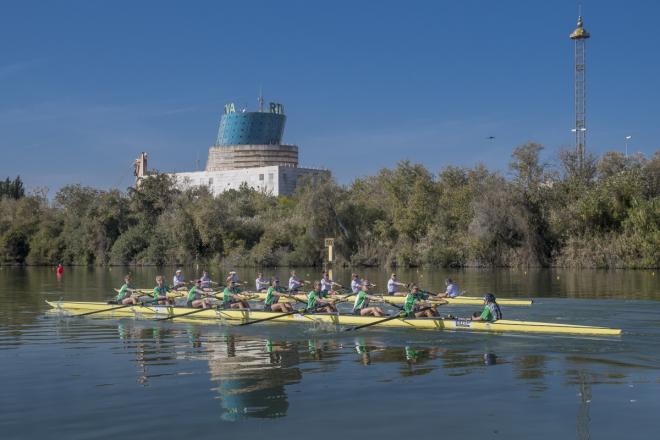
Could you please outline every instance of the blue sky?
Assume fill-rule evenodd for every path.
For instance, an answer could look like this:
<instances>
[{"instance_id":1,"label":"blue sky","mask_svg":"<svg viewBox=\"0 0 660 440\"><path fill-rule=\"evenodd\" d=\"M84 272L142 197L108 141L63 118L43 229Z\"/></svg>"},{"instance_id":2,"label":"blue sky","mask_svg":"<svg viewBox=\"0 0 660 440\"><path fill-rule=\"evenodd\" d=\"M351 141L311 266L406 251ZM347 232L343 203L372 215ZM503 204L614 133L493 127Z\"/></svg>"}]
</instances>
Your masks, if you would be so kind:
<instances>
[{"instance_id":1,"label":"blue sky","mask_svg":"<svg viewBox=\"0 0 660 440\"><path fill-rule=\"evenodd\" d=\"M46 186L53 192L67 183L124 188L132 183L131 162L141 150L150 153L151 166L164 171L194 171L198 158L204 166L209 146L214 142L223 105L231 101L254 109L260 85L267 100L283 102L288 118L284 141L300 145L301 165L328 167L342 184L405 159L425 164L434 174L446 165L473 165L479 162L505 171L513 148L530 140L544 144L546 160L553 160L561 147L571 147L573 46L567 35L576 27L577 1L329 1L194 1L38 1L2 1L0 17L0 177L21 175L29 187ZM660 146L660 57L656 54L660 43L660 2L582 1L585 26L592 36L588 43L587 148L597 154L611 150L623 150L623 137L633 135L629 150L652 155Z\"/></svg>"}]
</instances>

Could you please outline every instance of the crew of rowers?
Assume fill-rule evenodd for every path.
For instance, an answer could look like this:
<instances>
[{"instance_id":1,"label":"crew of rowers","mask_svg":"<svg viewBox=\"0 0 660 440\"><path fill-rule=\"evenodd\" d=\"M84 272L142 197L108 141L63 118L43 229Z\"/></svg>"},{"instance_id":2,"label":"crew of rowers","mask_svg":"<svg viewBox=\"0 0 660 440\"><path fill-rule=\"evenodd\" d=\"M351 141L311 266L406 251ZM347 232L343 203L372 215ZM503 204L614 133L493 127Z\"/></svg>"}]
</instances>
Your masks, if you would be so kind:
<instances>
[{"instance_id":1,"label":"crew of rowers","mask_svg":"<svg viewBox=\"0 0 660 440\"><path fill-rule=\"evenodd\" d=\"M334 303L354 295L352 314L359 316L367 316L382 317L386 315L381 307L370 306L370 301L379 302L387 302L383 297L370 294L370 290L376 286L353 272L350 287L351 293L330 302L329 297L340 295L335 287L343 289L342 285L331 280L327 272L323 271L321 281L311 282L297 278L296 271L292 271L286 288L281 287L277 278L264 278L262 272L258 273L255 282L255 291L266 293L264 300L264 311L288 313L295 311L293 305L288 302L278 302L282 296L297 300L301 298L290 296L298 293L308 284L312 284L312 290L307 294L305 311L313 313L338 313ZM225 309L249 309L250 307L239 287L247 283L241 283L236 271L230 271L225 280L225 286L220 296L212 290L212 285L217 283L212 281L207 271L203 271L202 276L193 282L190 288L184 278L181 269L177 269L173 278L172 287L165 285L163 275L158 275L155 280L156 284L150 297L140 296L140 292L131 285L131 275L125 275L124 283L111 303L126 305L148 304L175 305L174 298L168 296L168 292L186 290L185 306L191 308L214 308L213 299L221 301L216 306ZM408 318L433 318L439 316L435 307L438 299L458 297L462 293L455 282L449 278L445 280L446 291L435 294L421 290L416 284L407 284L397 281L396 273L392 273L387 285L388 296L405 296L403 307L390 303L401 310L400 314ZM475 312L470 319L477 321L495 321L503 317L494 295L489 293L484 296L484 309L480 312ZM428 301L433 298L435 305ZM399 289L407 288L405 292ZM455 318L449 314L450 319Z\"/></svg>"}]
</instances>

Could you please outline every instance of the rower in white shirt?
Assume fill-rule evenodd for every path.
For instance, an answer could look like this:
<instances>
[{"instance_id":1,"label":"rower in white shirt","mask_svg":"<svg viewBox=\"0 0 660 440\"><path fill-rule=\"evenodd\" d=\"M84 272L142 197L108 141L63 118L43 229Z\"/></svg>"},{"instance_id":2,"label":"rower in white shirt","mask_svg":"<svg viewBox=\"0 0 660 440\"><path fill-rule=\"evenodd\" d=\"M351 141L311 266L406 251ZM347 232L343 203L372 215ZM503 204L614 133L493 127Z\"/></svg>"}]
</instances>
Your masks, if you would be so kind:
<instances>
[{"instance_id":1,"label":"rower in white shirt","mask_svg":"<svg viewBox=\"0 0 660 440\"><path fill-rule=\"evenodd\" d=\"M460 296L462 293L457 285L450 277L445 280L446 287L446 291L443 293L439 293L435 296L442 298L448 297L449 298L454 298Z\"/></svg>"},{"instance_id":2,"label":"rower in white shirt","mask_svg":"<svg viewBox=\"0 0 660 440\"><path fill-rule=\"evenodd\" d=\"M208 289L212 286L211 285L212 282L210 276L207 271L203 271L202 277L200 278L201 284L201 288L204 289Z\"/></svg>"},{"instance_id":3,"label":"rower in white shirt","mask_svg":"<svg viewBox=\"0 0 660 440\"><path fill-rule=\"evenodd\" d=\"M298 291L304 284L304 282L297 278L296 273L295 271L291 271L291 276L289 279L288 283L288 287L289 291Z\"/></svg>"},{"instance_id":4,"label":"rower in white shirt","mask_svg":"<svg viewBox=\"0 0 660 440\"><path fill-rule=\"evenodd\" d=\"M403 283L399 282L396 280L396 274L392 272L391 277L388 281L387 286L387 291L388 295L399 295L404 296L408 293L404 292L400 292L398 291L398 287L405 287L407 286Z\"/></svg>"},{"instance_id":5,"label":"rower in white shirt","mask_svg":"<svg viewBox=\"0 0 660 440\"><path fill-rule=\"evenodd\" d=\"M236 285L240 284L240 280L236 272L236 271L231 270L233 271L230 271L226 279L226 285L229 286L233 284L237 284Z\"/></svg>"},{"instance_id":6,"label":"rower in white shirt","mask_svg":"<svg viewBox=\"0 0 660 440\"><path fill-rule=\"evenodd\" d=\"M257 292L266 291L269 287L271 283L269 279L263 278L263 273L259 272L255 281L255 287Z\"/></svg>"},{"instance_id":7,"label":"rower in white shirt","mask_svg":"<svg viewBox=\"0 0 660 440\"><path fill-rule=\"evenodd\" d=\"M174 289L180 288L185 286L185 280L181 269L177 269L173 278L172 287Z\"/></svg>"},{"instance_id":8,"label":"rower in white shirt","mask_svg":"<svg viewBox=\"0 0 660 440\"><path fill-rule=\"evenodd\" d=\"M360 291L362 287L363 281L359 276L357 273L353 273L352 276L351 285L351 289L352 293L356 294Z\"/></svg>"},{"instance_id":9,"label":"rower in white shirt","mask_svg":"<svg viewBox=\"0 0 660 440\"><path fill-rule=\"evenodd\" d=\"M333 289L333 285L339 285L329 278L328 271L322 272L322 277L320 281L321 287L321 297L325 297L325 296L337 293Z\"/></svg>"}]
</instances>

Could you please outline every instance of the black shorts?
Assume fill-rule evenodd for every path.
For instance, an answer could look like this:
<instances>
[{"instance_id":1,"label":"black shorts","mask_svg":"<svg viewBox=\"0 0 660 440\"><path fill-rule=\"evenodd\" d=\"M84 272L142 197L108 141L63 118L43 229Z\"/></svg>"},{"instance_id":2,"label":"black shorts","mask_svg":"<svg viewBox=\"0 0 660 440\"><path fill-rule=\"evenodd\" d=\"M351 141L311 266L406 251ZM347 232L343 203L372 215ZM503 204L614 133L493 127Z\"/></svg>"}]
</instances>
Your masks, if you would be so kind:
<instances>
[{"instance_id":1,"label":"black shorts","mask_svg":"<svg viewBox=\"0 0 660 440\"><path fill-rule=\"evenodd\" d=\"M193 301L187 301L186 303L186 307L191 308L193 308Z\"/></svg>"},{"instance_id":2,"label":"black shorts","mask_svg":"<svg viewBox=\"0 0 660 440\"><path fill-rule=\"evenodd\" d=\"M121 303L116 300L111 300L106 302L108 303L106 304L119 304Z\"/></svg>"},{"instance_id":3,"label":"black shorts","mask_svg":"<svg viewBox=\"0 0 660 440\"><path fill-rule=\"evenodd\" d=\"M265 304L264 307L263 311L267 312L271 312L272 310L272 306L269 304Z\"/></svg>"},{"instance_id":4,"label":"black shorts","mask_svg":"<svg viewBox=\"0 0 660 440\"><path fill-rule=\"evenodd\" d=\"M219 308L224 309L230 309L232 304L240 302L239 300L232 300L234 299L227 301L223 301L219 304Z\"/></svg>"},{"instance_id":5,"label":"black shorts","mask_svg":"<svg viewBox=\"0 0 660 440\"><path fill-rule=\"evenodd\" d=\"M357 316L361 316L361 310L363 309L355 309L352 314Z\"/></svg>"}]
</instances>

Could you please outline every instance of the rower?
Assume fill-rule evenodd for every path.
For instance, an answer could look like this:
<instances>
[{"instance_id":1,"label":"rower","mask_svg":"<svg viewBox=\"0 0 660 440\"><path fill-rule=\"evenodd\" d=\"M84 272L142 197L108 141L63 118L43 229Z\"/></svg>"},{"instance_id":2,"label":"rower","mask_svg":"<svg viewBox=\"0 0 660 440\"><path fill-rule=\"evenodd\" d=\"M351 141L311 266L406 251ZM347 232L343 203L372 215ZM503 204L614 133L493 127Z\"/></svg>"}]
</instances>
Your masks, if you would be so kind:
<instances>
[{"instance_id":1,"label":"rower","mask_svg":"<svg viewBox=\"0 0 660 440\"><path fill-rule=\"evenodd\" d=\"M175 289L175 290L185 286L185 280L182 274L182 270L181 269L177 269L173 278L172 288Z\"/></svg>"},{"instance_id":2,"label":"rower","mask_svg":"<svg viewBox=\"0 0 660 440\"><path fill-rule=\"evenodd\" d=\"M164 278L162 275L158 275L155 280L157 284L153 291L153 297L155 301L159 304L171 304L173 303L167 296L168 291L169 293L169 289L164 283Z\"/></svg>"},{"instance_id":3,"label":"rower","mask_svg":"<svg viewBox=\"0 0 660 440\"><path fill-rule=\"evenodd\" d=\"M136 291L130 283L131 277L128 273L124 278L124 283L120 289L114 300L114 304L123 304L125 305L130 304L137 305L137 299L133 295Z\"/></svg>"},{"instance_id":4,"label":"rower","mask_svg":"<svg viewBox=\"0 0 660 440\"><path fill-rule=\"evenodd\" d=\"M500 308L496 301L496 298L493 294L489 293L484 296L484 308L481 313L477 312L474 313L471 319L474 321L483 321L494 322L502 319L502 313Z\"/></svg>"},{"instance_id":5,"label":"rower","mask_svg":"<svg viewBox=\"0 0 660 440\"><path fill-rule=\"evenodd\" d=\"M248 303L238 295L240 291L238 287L238 283L229 283L225 288L223 292L223 296L222 307L226 309L249 309L250 307Z\"/></svg>"},{"instance_id":6,"label":"rower","mask_svg":"<svg viewBox=\"0 0 660 440\"><path fill-rule=\"evenodd\" d=\"M270 288L271 283L272 282L265 278L263 278L263 273L259 272L255 281L255 287L257 292L260 292L265 291Z\"/></svg>"},{"instance_id":7,"label":"rower","mask_svg":"<svg viewBox=\"0 0 660 440\"><path fill-rule=\"evenodd\" d=\"M400 292L398 291L398 287L405 287L407 286L403 283L399 282L396 280L396 273L392 273L390 278L387 283L387 291L388 295L395 295L404 296L406 292Z\"/></svg>"},{"instance_id":8,"label":"rower","mask_svg":"<svg viewBox=\"0 0 660 440\"><path fill-rule=\"evenodd\" d=\"M233 284L237 285L240 284L240 280L236 272L237 271L231 270L233 271L230 271L226 279L226 285L229 286Z\"/></svg>"},{"instance_id":9,"label":"rower","mask_svg":"<svg viewBox=\"0 0 660 440\"><path fill-rule=\"evenodd\" d=\"M291 271L291 275L288 282L288 288L290 292L296 292L301 288L302 288L305 283L299 279L297 278L296 273L295 271Z\"/></svg>"},{"instance_id":10,"label":"rower","mask_svg":"<svg viewBox=\"0 0 660 440\"><path fill-rule=\"evenodd\" d=\"M444 293L439 293L435 296L439 298L454 298L460 296L462 292L460 290L458 286L450 277L445 280L446 290Z\"/></svg>"},{"instance_id":11,"label":"rower","mask_svg":"<svg viewBox=\"0 0 660 440\"><path fill-rule=\"evenodd\" d=\"M210 289L212 281L209 274L206 270L204 270L201 279L200 277L201 283L202 290L203 289Z\"/></svg>"},{"instance_id":12,"label":"rower","mask_svg":"<svg viewBox=\"0 0 660 440\"><path fill-rule=\"evenodd\" d=\"M315 281L313 286L313 290L308 293L307 310L312 313L336 313L337 311L334 305L328 302L319 300L320 296L321 289L321 285L319 281Z\"/></svg>"},{"instance_id":13,"label":"rower","mask_svg":"<svg viewBox=\"0 0 660 440\"><path fill-rule=\"evenodd\" d=\"M288 303L278 303L281 295L280 292L279 279L275 278L271 282L271 286L268 288L264 302L264 311L271 312L281 312L285 313L293 311L294 309L292 305Z\"/></svg>"},{"instance_id":14,"label":"rower","mask_svg":"<svg viewBox=\"0 0 660 440\"><path fill-rule=\"evenodd\" d=\"M334 281L330 279L327 271L322 272L322 277L320 281L321 287L321 297L323 298L329 295L334 295L337 293L333 289L333 285L338 285Z\"/></svg>"},{"instance_id":15,"label":"rower","mask_svg":"<svg viewBox=\"0 0 660 440\"><path fill-rule=\"evenodd\" d=\"M372 300L376 301L376 298L368 294L369 288L368 283L365 283L362 288L358 293L354 303L353 310L353 315L366 316L371 316L380 317L384 316L383 310L379 307L369 307L369 301Z\"/></svg>"},{"instance_id":16,"label":"rower","mask_svg":"<svg viewBox=\"0 0 660 440\"><path fill-rule=\"evenodd\" d=\"M363 282L361 278L359 277L357 273L352 273L351 288L351 290L353 294L357 294L360 290L362 286Z\"/></svg>"},{"instance_id":17,"label":"rower","mask_svg":"<svg viewBox=\"0 0 660 440\"><path fill-rule=\"evenodd\" d=\"M419 292L419 286L413 285L410 292L406 295L403 308L403 311L407 313L409 318L429 317L430 318L438 316L437 310L431 308L424 310L420 310L419 304L423 299L423 295Z\"/></svg>"},{"instance_id":18,"label":"rower","mask_svg":"<svg viewBox=\"0 0 660 440\"><path fill-rule=\"evenodd\" d=\"M206 298L202 299L201 294L201 289L202 281L198 279L193 286L188 292L186 306L190 308L210 308L211 304L210 300Z\"/></svg>"}]
</instances>

